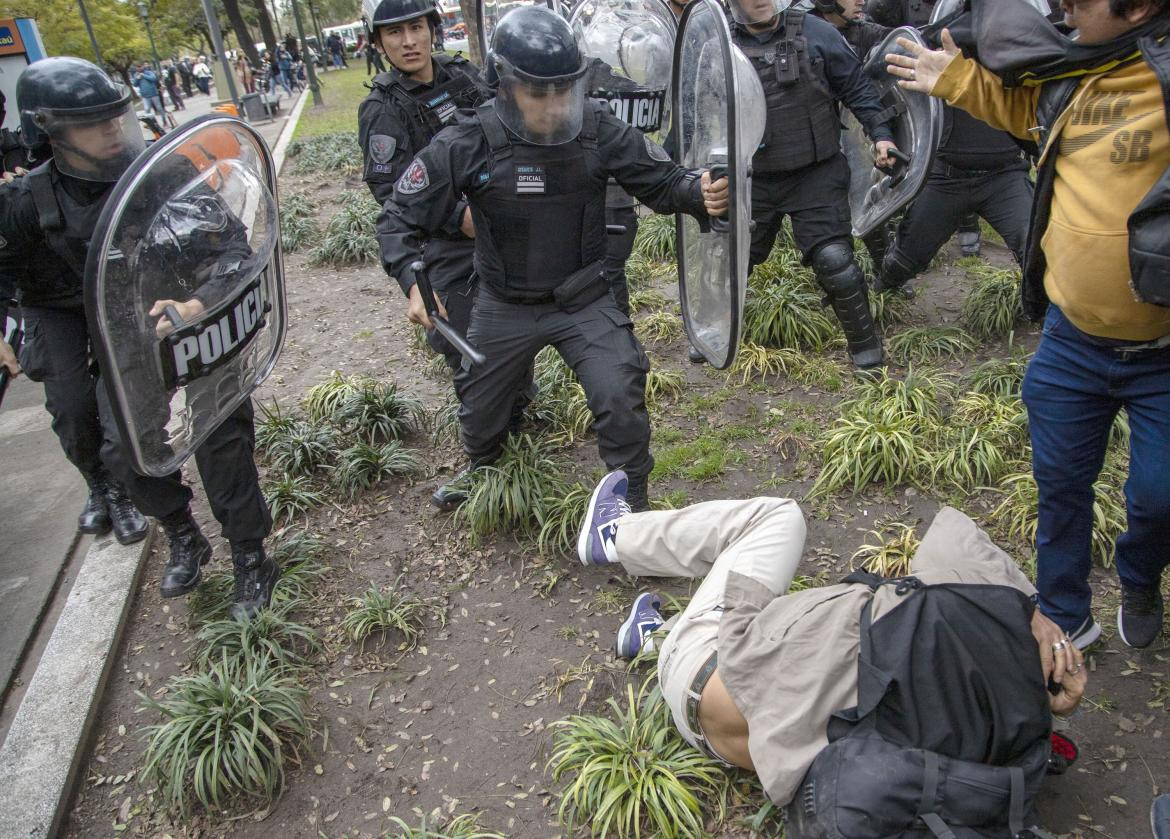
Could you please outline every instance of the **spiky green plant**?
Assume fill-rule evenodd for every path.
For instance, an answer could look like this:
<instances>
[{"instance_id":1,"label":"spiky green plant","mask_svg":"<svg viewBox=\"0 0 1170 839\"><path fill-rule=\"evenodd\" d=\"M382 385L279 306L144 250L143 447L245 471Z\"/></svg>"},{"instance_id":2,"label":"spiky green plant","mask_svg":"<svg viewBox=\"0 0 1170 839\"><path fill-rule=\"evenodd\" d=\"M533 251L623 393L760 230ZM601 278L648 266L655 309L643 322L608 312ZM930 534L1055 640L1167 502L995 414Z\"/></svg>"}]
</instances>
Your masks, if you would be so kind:
<instances>
[{"instance_id":1,"label":"spiky green plant","mask_svg":"<svg viewBox=\"0 0 1170 839\"><path fill-rule=\"evenodd\" d=\"M900 522L896 522L881 531L870 531L869 535L874 538L874 543L868 543L860 547L851 557L851 567L855 568L859 565L869 571L885 578L907 576L910 572L912 559L920 543L913 527Z\"/></svg>"},{"instance_id":2,"label":"spiky green plant","mask_svg":"<svg viewBox=\"0 0 1170 839\"><path fill-rule=\"evenodd\" d=\"M300 419L296 419L290 423L281 425L281 433L265 433L261 454L265 461L274 468L290 476L311 476L331 463L338 444L337 435L333 428Z\"/></svg>"},{"instance_id":3,"label":"spiky green plant","mask_svg":"<svg viewBox=\"0 0 1170 839\"><path fill-rule=\"evenodd\" d=\"M584 390L571 370L552 347L541 350L534 363L534 380L538 388L538 397L527 407L527 413L547 426L549 441L570 444L587 436L592 426L593 418Z\"/></svg>"},{"instance_id":4,"label":"spiky green plant","mask_svg":"<svg viewBox=\"0 0 1170 839\"><path fill-rule=\"evenodd\" d=\"M454 518L457 525L466 525L474 537L483 537L505 532L527 535L540 526L544 518L548 500L564 495L567 490L563 477L564 466L553 458L549 442L525 434L509 437L498 460L494 464L473 470L466 478L467 500L457 509Z\"/></svg>"},{"instance_id":5,"label":"spiky green plant","mask_svg":"<svg viewBox=\"0 0 1170 839\"><path fill-rule=\"evenodd\" d=\"M764 347L754 343L745 342L740 345L734 362L727 372L727 381L738 378L741 385L746 385L749 381L758 380L779 375L787 371L790 355L800 355L797 351Z\"/></svg>"},{"instance_id":6,"label":"spiky green plant","mask_svg":"<svg viewBox=\"0 0 1170 839\"><path fill-rule=\"evenodd\" d=\"M183 814L190 812L193 798L208 810L221 811L238 797L272 801L283 789L285 763L299 760L313 733L304 709L308 691L287 671L262 658L234 659L225 656L200 673L168 679L165 693L160 701L139 693L143 709L157 713L162 721L141 730L147 743L139 778L157 789L165 805Z\"/></svg>"},{"instance_id":7,"label":"spiky green plant","mask_svg":"<svg viewBox=\"0 0 1170 839\"><path fill-rule=\"evenodd\" d=\"M359 442L341 452L331 480L332 485L344 500L351 501L364 492L374 487L384 479L412 475L420 469L421 461L416 451L404 447L400 441L394 440L381 445L374 445L364 442Z\"/></svg>"},{"instance_id":8,"label":"spiky green plant","mask_svg":"<svg viewBox=\"0 0 1170 839\"><path fill-rule=\"evenodd\" d=\"M213 621L227 619L229 608L231 604L234 588L233 574L229 572L213 572L205 575L202 581L186 599L188 622L191 627L195 628Z\"/></svg>"},{"instance_id":9,"label":"spiky green plant","mask_svg":"<svg viewBox=\"0 0 1170 839\"><path fill-rule=\"evenodd\" d=\"M366 376L345 377L334 371L328 379L310 389L303 403L310 421L330 423L347 435L354 435L370 444L400 439L407 434L416 432L421 428L424 412L421 402L400 392L396 383L382 381Z\"/></svg>"},{"instance_id":10,"label":"spiky green plant","mask_svg":"<svg viewBox=\"0 0 1170 839\"><path fill-rule=\"evenodd\" d=\"M195 660L202 669L222 660L240 660L254 658L267 658L277 667L296 668L306 666L310 657L321 650L321 642L317 632L289 617L294 604L284 603L263 609L250 621L227 619L215 620L202 625L195 637L196 654Z\"/></svg>"},{"instance_id":11,"label":"spiky green plant","mask_svg":"<svg viewBox=\"0 0 1170 839\"><path fill-rule=\"evenodd\" d=\"M257 449L262 453L286 438L292 433L298 421L295 415L285 413L280 405L274 399L270 405L259 403L260 418L255 422L255 436Z\"/></svg>"},{"instance_id":12,"label":"spiky green plant","mask_svg":"<svg viewBox=\"0 0 1170 839\"><path fill-rule=\"evenodd\" d=\"M286 527L272 534L267 550L269 555L274 561L283 566L301 562L307 560L320 560L327 550L325 543L319 535L306 529Z\"/></svg>"},{"instance_id":13,"label":"spiky green plant","mask_svg":"<svg viewBox=\"0 0 1170 839\"><path fill-rule=\"evenodd\" d=\"M681 318L673 312L666 310L658 310L638 320L635 325L635 331L640 341L644 343L673 341L682 335L683 330Z\"/></svg>"},{"instance_id":14,"label":"spiky green plant","mask_svg":"<svg viewBox=\"0 0 1170 839\"><path fill-rule=\"evenodd\" d=\"M396 816L390 819L393 832L385 834L385 839L507 839L503 834L481 828L479 824L479 816L475 814L463 814L447 819L437 810L429 814L422 814L417 824L410 824Z\"/></svg>"},{"instance_id":15,"label":"spiky green plant","mask_svg":"<svg viewBox=\"0 0 1170 839\"><path fill-rule=\"evenodd\" d=\"M908 328L886 339L887 348L892 356L907 363L920 365L931 361L947 359L973 352L977 346L972 336L959 327L947 326L920 326Z\"/></svg>"},{"instance_id":16,"label":"spiky green plant","mask_svg":"<svg viewBox=\"0 0 1170 839\"><path fill-rule=\"evenodd\" d=\"M310 480L303 476L285 475L266 484L264 488L264 495L274 521L281 524L288 524L296 517L324 503L324 497L320 491L316 490Z\"/></svg>"},{"instance_id":17,"label":"spiky green plant","mask_svg":"<svg viewBox=\"0 0 1170 839\"><path fill-rule=\"evenodd\" d=\"M402 588L403 577L399 576L386 592L372 583L360 596L350 600L350 607L339 624L341 630L353 641L364 645L366 639L375 633L381 633L383 642L390 633L396 633L403 638L399 650L415 649L427 619L436 620L445 626L446 614L444 605L435 599L421 597Z\"/></svg>"},{"instance_id":18,"label":"spiky green plant","mask_svg":"<svg viewBox=\"0 0 1170 839\"><path fill-rule=\"evenodd\" d=\"M289 144L287 151L292 166L291 170L294 175L330 173L351 174L360 170L362 157L354 132L338 132L319 136L297 140Z\"/></svg>"},{"instance_id":19,"label":"spiky green plant","mask_svg":"<svg viewBox=\"0 0 1170 839\"><path fill-rule=\"evenodd\" d=\"M538 549L543 556L554 556L568 554L576 550L576 540L580 531L593 487L577 482L566 490L545 501L543 517L537 539Z\"/></svg>"},{"instance_id":20,"label":"spiky green plant","mask_svg":"<svg viewBox=\"0 0 1170 839\"><path fill-rule=\"evenodd\" d=\"M968 271L977 280L975 286L967 295L962 306L961 318L969 331L981 340L992 340L1007 336L1014 328L1022 313L1021 305L1019 272L1015 270L1000 269L984 264Z\"/></svg>"},{"instance_id":21,"label":"spiky green plant","mask_svg":"<svg viewBox=\"0 0 1170 839\"><path fill-rule=\"evenodd\" d=\"M856 408L845 413L825 434L822 449L822 469L808 495L809 499L821 498L846 487L855 494L870 483L883 482L892 486L915 482L930 454L922 421L917 417L902 415L890 415L876 408Z\"/></svg>"},{"instance_id":22,"label":"spiky green plant","mask_svg":"<svg viewBox=\"0 0 1170 839\"><path fill-rule=\"evenodd\" d=\"M625 271L628 287L632 296L635 292L648 290L647 286L661 280L672 278L676 275L676 268L673 262L653 260L640 253L634 252L626 262ZM662 296L663 306L668 301ZM635 308L631 302L631 309Z\"/></svg>"},{"instance_id":23,"label":"spiky green plant","mask_svg":"<svg viewBox=\"0 0 1170 839\"><path fill-rule=\"evenodd\" d=\"M376 221L381 209L366 189L348 191L342 195L342 208L329 220L318 243L308 254L309 262L314 265L344 266L369 264L378 261L380 251L376 237Z\"/></svg>"},{"instance_id":24,"label":"spiky green plant","mask_svg":"<svg viewBox=\"0 0 1170 839\"><path fill-rule=\"evenodd\" d=\"M891 377L885 369L878 375L863 377L856 382L851 398L842 407L843 412L858 410L872 412L879 416L891 419L906 418L927 422L937 422L941 417L941 401L948 397L953 389L950 380L943 375L923 368L916 368L911 366L902 378Z\"/></svg>"},{"instance_id":25,"label":"spiky green plant","mask_svg":"<svg viewBox=\"0 0 1170 839\"><path fill-rule=\"evenodd\" d=\"M431 444L438 449L457 444L459 439L459 426L458 411L460 403L454 392L450 392L445 400L434 412L429 423Z\"/></svg>"},{"instance_id":26,"label":"spiky green plant","mask_svg":"<svg viewBox=\"0 0 1170 839\"><path fill-rule=\"evenodd\" d=\"M668 399L676 398L684 392L684 380L680 373L665 369L658 364L657 360L651 357L651 370L647 374L645 388L645 396L647 404L651 406L657 405Z\"/></svg>"},{"instance_id":27,"label":"spiky green plant","mask_svg":"<svg viewBox=\"0 0 1170 839\"><path fill-rule=\"evenodd\" d=\"M306 195L295 193L283 198L280 204L280 229L282 246L286 252L295 252L314 240L317 234L316 218L318 209Z\"/></svg>"},{"instance_id":28,"label":"spiky green plant","mask_svg":"<svg viewBox=\"0 0 1170 839\"><path fill-rule=\"evenodd\" d=\"M965 382L966 389L972 392L994 397L1000 399L1019 398L1023 379L1030 356L1017 354L1007 357L995 358L981 364L972 372Z\"/></svg>"},{"instance_id":29,"label":"spiky green plant","mask_svg":"<svg viewBox=\"0 0 1170 839\"><path fill-rule=\"evenodd\" d=\"M631 312L635 313L645 310L660 310L670 306L670 300L661 292L651 287L641 287L637 288L631 287L629 294L629 303Z\"/></svg>"},{"instance_id":30,"label":"spiky green plant","mask_svg":"<svg viewBox=\"0 0 1170 839\"><path fill-rule=\"evenodd\" d=\"M756 285L749 288L744 311L743 340L763 346L821 351L838 341L838 327L823 311L820 295L801 284L790 281L780 281L772 283Z\"/></svg>"},{"instance_id":31,"label":"spiky green plant","mask_svg":"<svg viewBox=\"0 0 1170 839\"><path fill-rule=\"evenodd\" d=\"M633 247L633 253L654 262L667 262L675 259L676 253L675 230L675 219L673 215L656 214L640 219Z\"/></svg>"},{"instance_id":32,"label":"spiky green plant","mask_svg":"<svg viewBox=\"0 0 1170 839\"><path fill-rule=\"evenodd\" d=\"M868 296L871 313L876 324L883 328L905 323L909 316L912 309L912 300L897 290L880 292L871 292Z\"/></svg>"},{"instance_id":33,"label":"spiky green plant","mask_svg":"<svg viewBox=\"0 0 1170 839\"><path fill-rule=\"evenodd\" d=\"M554 722L553 753L548 765L555 781L566 780L557 817L571 835L579 827L587 827L594 837L696 837L705 835L705 820L710 815L720 822L724 816L728 778L720 764L686 744L676 730L655 679L648 679L635 698L633 686L627 686L625 706L611 697L607 701L610 717L576 715Z\"/></svg>"},{"instance_id":34,"label":"spiky green plant","mask_svg":"<svg viewBox=\"0 0 1170 839\"><path fill-rule=\"evenodd\" d=\"M766 260L755 268L749 279L749 286L763 288L769 285L780 284L793 285L807 291L816 291L816 285L813 272L804 263L800 252L792 241L790 229L786 226L778 237Z\"/></svg>"}]
</instances>

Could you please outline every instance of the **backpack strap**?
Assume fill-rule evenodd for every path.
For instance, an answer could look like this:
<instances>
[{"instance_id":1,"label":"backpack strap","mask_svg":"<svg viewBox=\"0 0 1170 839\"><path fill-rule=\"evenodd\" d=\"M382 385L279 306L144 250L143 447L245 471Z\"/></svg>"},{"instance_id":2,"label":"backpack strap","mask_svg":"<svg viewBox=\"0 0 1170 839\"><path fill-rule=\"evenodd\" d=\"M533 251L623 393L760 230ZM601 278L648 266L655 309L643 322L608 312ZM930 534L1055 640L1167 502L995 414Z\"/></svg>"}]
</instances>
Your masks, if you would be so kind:
<instances>
[{"instance_id":1,"label":"backpack strap","mask_svg":"<svg viewBox=\"0 0 1170 839\"><path fill-rule=\"evenodd\" d=\"M493 161L498 161L512 156L512 145L508 138L507 133L498 115L492 107L485 103L476 108L476 112L479 117L481 128L487 140Z\"/></svg>"},{"instance_id":2,"label":"backpack strap","mask_svg":"<svg viewBox=\"0 0 1170 839\"><path fill-rule=\"evenodd\" d=\"M64 230L64 220L51 183L51 164L47 163L30 172L26 177L38 216L39 225L44 232Z\"/></svg>"},{"instance_id":3,"label":"backpack strap","mask_svg":"<svg viewBox=\"0 0 1170 839\"><path fill-rule=\"evenodd\" d=\"M936 812L936 802L940 769L939 753L931 751L923 751L924 765L923 787L918 810L919 817L937 839L955 839L955 834Z\"/></svg>"},{"instance_id":4,"label":"backpack strap","mask_svg":"<svg viewBox=\"0 0 1170 839\"><path fill-rule=\"evenodd\" d=\"M858 568L840 581L844 584L863 584L875 591L883 583L884 578L879 575L864 568Z\"/></svg>"},{"instance_id":5,"label":"backpack strap","mask_svg":"<svg viewBox=\"0 0 1170 839\"><path fill-rule=\"evenodd\" d=\"M1009 767L1011 790L1008 817L1008 824L1012 837L1020 836L1024 829L1025 782L1022 768L1018 766Z\"/></svg>"}]
</instances>

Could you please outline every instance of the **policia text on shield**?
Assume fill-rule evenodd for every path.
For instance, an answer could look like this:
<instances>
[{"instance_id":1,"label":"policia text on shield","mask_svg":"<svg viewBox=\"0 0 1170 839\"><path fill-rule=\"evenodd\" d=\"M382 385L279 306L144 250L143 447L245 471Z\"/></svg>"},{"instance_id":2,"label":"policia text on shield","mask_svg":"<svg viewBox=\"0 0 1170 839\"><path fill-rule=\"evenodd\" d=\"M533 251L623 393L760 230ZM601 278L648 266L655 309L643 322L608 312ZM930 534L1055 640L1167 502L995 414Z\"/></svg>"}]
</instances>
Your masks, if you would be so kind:
<instances>
[{"instance_id":1,"label":"policia text on shield","mask_svg":"<svg viewBox=\"0 0 1170 839\"><path fill-rule=\"evenodd\" d=\"M145 533L146 522L134 507L159 519L169 540L169 557L160 579L164 598L193 591L213 550L189 510L192 493L177 467L193 453L214 515L231 545L236 577L231 614L248 620L267 603L279 571L262 546L272 524L253 461L254 433L250 393L275 361L283 334L283 292L265 331L259 324L281 274L271 162L262 140L236 119L208 116L145 150L128 93L93 64L76 58L48 58L29 65L18 81L18 100L26 135L47 137L54 157L0 191L0 300L19 287L24 302L39 301L44 308L21 355L25 372L46 382L47 403L68 454L80 466L91 464L124 485L126 495L105 494L115 533L123 542ZM185 359L183 375L165 383L161 369L175 348L167 337L177 318L187 322L175 335L200 351ZM138 521L140 532L124 532Z\"/></svg>"},{"instance_id":2,"label":"policia text on shield","mask_svg":"<svg viewBox=\"0 0 1170 839\"><path fill-rule=\"evenodd\" d=\"M644 390L649 363L627 317L614 302L604 270L606 247L605 196L609 175L654 210L706 215L726 212L725 185L673 164L662 148L635 128L618 120L604 103L585 99L584 76L588 67L566 22L545 8L525 7L508 12L495 29L488 64L498 88L496 98L436 137L405 170L379 220L379 237L385 270L409 293L416 283L410 265L418 259L422 238L442 226L465 195L476 228L475 267L481 283L466 337L487 357L485 363L456 373L462 443L472 467L490 463L499 456L518 386L541 347L554 345L582 383L595 420L601 456L609 468L623 468L630 474L630 506L646 508L646 481L653 464ZM568 285L579 289L569 300L557 291Z\"/></svg>"}]
</instances>

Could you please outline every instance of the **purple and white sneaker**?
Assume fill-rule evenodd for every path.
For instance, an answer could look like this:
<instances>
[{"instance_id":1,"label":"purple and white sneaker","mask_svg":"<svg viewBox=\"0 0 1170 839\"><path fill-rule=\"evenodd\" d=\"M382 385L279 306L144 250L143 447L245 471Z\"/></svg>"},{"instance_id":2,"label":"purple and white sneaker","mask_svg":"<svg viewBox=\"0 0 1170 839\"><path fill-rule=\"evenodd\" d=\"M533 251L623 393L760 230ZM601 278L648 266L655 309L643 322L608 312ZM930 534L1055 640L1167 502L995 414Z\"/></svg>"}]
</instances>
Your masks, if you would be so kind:
<instances>
[{"instance_id":1,"label":"purple and white sneaker","mask_svg":"<svg viewBox=\"0 0 1170 839\"><path fill-rule=\"evenodd\" d=\"M647 592L636 597L628 616L619 629L615 645L615 652L618 658L632 660L643 650L653 649L652 634L665 623L658 610L661 606L661 599L657 593Z\"/></svg>"},{"instance_id":2,"label":"purple and white sneaker","mask_svg":"<svg viewBox=\"0 0 1170 839\"><path fill-rule=\"evenodd\" d=\"M617 562L616 537L618 519L632 511L625 498L628 488L628 478L625 472L619 469L607 474L598 484L591 496L578 540L578 556L584 565L602 565Z\"/></svg>"}]
</instances>

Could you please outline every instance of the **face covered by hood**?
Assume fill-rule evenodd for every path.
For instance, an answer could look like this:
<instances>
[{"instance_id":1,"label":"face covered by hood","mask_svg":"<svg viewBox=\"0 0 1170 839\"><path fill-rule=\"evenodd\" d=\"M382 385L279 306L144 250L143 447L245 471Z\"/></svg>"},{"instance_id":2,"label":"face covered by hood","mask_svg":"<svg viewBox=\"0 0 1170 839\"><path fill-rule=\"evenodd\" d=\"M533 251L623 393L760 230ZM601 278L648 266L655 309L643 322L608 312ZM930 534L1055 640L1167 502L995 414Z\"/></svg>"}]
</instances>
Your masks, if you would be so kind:
<instances>
[{"instance_id":1,"label":"face covered by hood","mask_svg":"<svg viewBox=\"0 0 1170 839\"><path fill-rule=\"evenodd\" d=\"M952 14L943 15L922 30L927 40L936 43L942 29L946 28L962 51L1002 78L1005 86L1029 85L1063 77L1105 72L1137 55L1137 42L1142 36L1160 34L1170 31L1170 21L1164 16L1158 16L1113 40L1094 44L1080 44L1063 28L1052 22L1039 8L1020 0L964 0Z\"/></svg>"}]
</instances>

